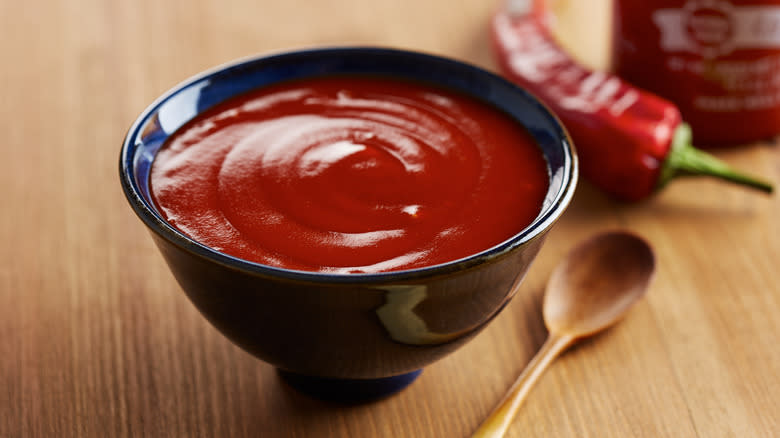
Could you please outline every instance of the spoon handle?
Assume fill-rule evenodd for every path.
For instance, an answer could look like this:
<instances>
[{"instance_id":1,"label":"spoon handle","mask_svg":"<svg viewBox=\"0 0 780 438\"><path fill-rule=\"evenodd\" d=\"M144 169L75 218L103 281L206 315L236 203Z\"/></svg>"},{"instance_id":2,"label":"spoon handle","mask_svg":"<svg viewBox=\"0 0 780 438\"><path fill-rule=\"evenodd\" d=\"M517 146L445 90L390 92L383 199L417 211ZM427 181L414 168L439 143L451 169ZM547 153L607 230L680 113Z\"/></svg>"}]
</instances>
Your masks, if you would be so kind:
<instances>
[{"instance_id":1,"label":"spoon handle","mask_svg":"<svg viewBox=\"0 0 780 438\"><path fill-rule=\"evenodd\" d=\"M573 343L575 337L550 333L544 344L528 364L500 403L472 436L472 438L496 438L503 437L519 408L533 386L549 365L560 353Z\"/></svg>"}]
</instances>

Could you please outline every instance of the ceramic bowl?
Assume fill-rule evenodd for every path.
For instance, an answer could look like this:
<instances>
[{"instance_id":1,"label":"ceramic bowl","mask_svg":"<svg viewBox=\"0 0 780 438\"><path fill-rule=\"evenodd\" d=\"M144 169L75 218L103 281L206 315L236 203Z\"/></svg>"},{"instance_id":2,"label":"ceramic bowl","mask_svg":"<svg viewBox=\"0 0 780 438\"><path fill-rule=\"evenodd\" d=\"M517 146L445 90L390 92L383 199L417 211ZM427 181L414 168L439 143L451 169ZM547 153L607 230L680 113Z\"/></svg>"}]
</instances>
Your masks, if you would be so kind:
<instances>
[{"instance_id":1,"label":"ceramic bowl","mask_svg":"<svg viewBox=\"0 0 780 438\"><path fill-rule=\"evenodd\" d=\"M320 397L346 399L366 399L391 393L412 381L424 366L452 352L483 329L509 302L538 252L547 233L566 208L574 192L577 176L576 156L569 138L558 120L529 93L494 74L462 62L421 53L378 48L325 48L289 52L240 60L197 75L164 94L138 117L126 136L121 150L120 171L122 188L136 214L145 223L178 283L195 306L218 330L243 349L278 368L291 385ZM499 245L469 257L441 265L405 271L371 274L330 274L285 270L232 257L196 242L167 223L151 202L148 177L155 153L178 128L211 106L254 88L286 80L343 73L376 74L433 83L471 95L504 111L527 129L545 155L549 170L549 189L541 213L528 227Z\"/></svg>"}]
</instances>

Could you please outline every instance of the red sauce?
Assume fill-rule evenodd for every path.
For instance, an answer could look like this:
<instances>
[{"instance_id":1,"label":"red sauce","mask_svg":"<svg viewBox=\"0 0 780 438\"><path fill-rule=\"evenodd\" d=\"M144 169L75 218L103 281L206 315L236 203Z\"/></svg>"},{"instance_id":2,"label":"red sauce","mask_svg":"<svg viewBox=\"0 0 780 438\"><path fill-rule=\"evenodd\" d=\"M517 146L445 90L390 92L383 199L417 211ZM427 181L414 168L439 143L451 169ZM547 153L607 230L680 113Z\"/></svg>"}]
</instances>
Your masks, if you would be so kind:
<instances>
[{"instance_id":1,"label":"red sauce","mask_svg":"<svg viewBox=\"0 0 780 438\"><path fill-rule=\"evenodd\" d=\"M219 251L254 262L296 270L348 273L391 271L435 265L472 255L501 243L525 228L539 214L548 185L547 167L542 153L525 129L502 112L464 95L426 85L384 78L339 76L305 79L262 88L233 99L201 115L174 134L156 156L149 179L156 206L168 222L192 238Z\"/></svg>"}]
</instances>

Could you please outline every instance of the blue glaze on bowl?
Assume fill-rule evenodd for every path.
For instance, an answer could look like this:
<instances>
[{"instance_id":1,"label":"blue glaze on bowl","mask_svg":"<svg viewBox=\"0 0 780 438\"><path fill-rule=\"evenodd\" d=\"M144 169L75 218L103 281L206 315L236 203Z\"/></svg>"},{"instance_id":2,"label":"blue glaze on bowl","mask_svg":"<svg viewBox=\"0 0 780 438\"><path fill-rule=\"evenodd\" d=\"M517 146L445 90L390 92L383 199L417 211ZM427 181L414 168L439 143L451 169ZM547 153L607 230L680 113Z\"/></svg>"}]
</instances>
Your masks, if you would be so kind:
<instances>
[{"instance_id":1,"label":"blue glaze on bowl","mask_svg":"<svg viewBox=\"0 0 780 438\"><path fill-rule=\"evenodd\" d=\"M409 373L388 377L372 379L351 379L327 378L305 375L279 370L279 375L292 387L312 397L328 401L349 404L364 403L378 400L399 391L409 385L422 373L421 369Z\"/></svg>"},{"instance_id":2,"label":"blue glaze on bowl","mask_svg":"<svg viewBox=\"0 0 780 438\"><path fill-rule=\"evenodd\" d=\"M486 325L508 303L541 246L545 234L565 210L573 194L577 176L576 156L569 138L557 119L529 93L494 74L458 61L420 53L380 48L330 48L291 52L241 60L198 75L173 88L145 110L129 130L120 155L120 178L127 200L148 228L179 284L198 309L219 330L244 349L292 375L314 376L323 381L381 379L403 375L407 377L387 380L409 384L413 372L456 349ZM329 74L374 74L426 82L460 91L486 102L509 114L527 128L542 150L549 164L550 186L543 209L533 223L512 238L488 250L460 260L413 270L368 274L329 274L289 270L250 262L214 250L189 238L164 221L151 202L148 182L150 166L157 151L174 131L197 115L216 104L254 88L281 81Z\"/></svg>"}]
</instances>

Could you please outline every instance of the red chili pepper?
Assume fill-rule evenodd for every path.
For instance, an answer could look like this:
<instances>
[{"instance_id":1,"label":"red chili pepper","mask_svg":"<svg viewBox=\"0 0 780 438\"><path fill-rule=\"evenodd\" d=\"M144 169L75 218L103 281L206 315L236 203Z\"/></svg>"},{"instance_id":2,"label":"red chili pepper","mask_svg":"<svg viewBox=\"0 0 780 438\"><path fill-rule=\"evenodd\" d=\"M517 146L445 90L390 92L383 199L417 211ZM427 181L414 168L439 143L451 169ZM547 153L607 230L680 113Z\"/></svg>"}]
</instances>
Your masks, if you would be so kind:
<instances>
[{"instance_id":1,"label":"red chili pepper","mask_svg":"<svg viewBox=\"0 0 780 438\"><path fill-rule=\"evenodd\" d=\"M501 69L506 77L533 93L559 117L570 134L577 150L582 175L594 185L621 200L637 201L650 195L676 175L710 175L768 192L773 191L770 184L737 172L713 156L694 148L691 144L691 130L682 120L679 110L674 104L651 93L641 90L610 74L586 69L571 58L554 40L547 25L549 13L540 3L509 1L510 9L498 11L491 22L493 44Z\"/></svg>"}]
</instances>

